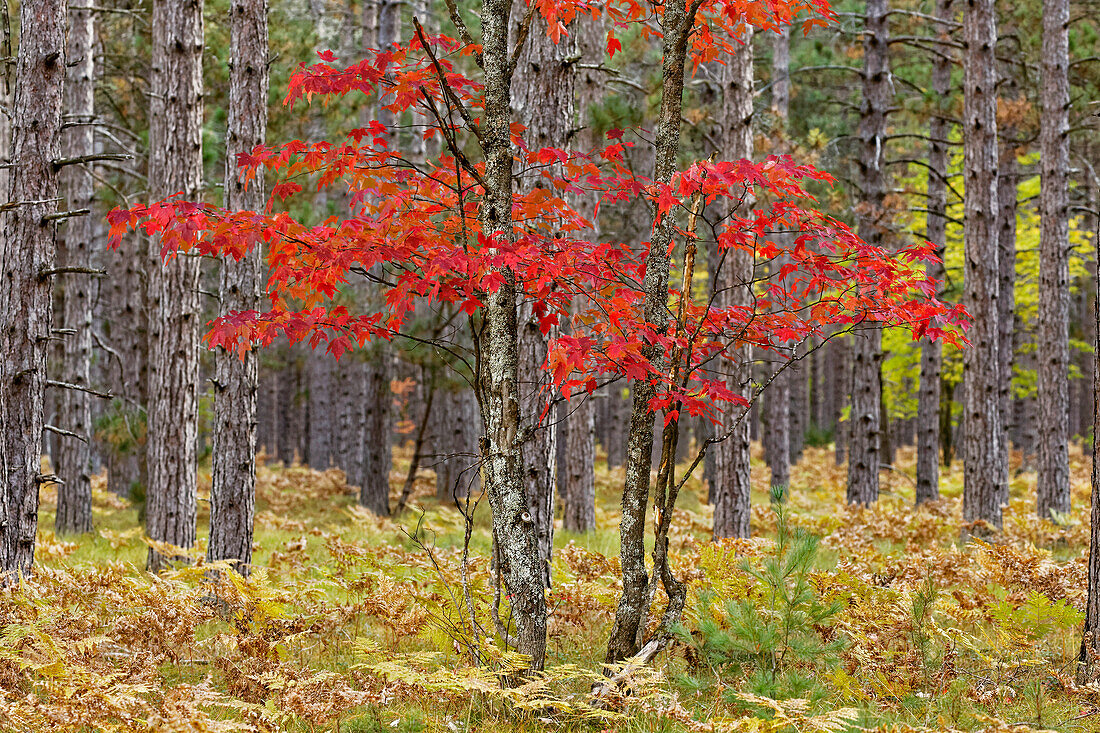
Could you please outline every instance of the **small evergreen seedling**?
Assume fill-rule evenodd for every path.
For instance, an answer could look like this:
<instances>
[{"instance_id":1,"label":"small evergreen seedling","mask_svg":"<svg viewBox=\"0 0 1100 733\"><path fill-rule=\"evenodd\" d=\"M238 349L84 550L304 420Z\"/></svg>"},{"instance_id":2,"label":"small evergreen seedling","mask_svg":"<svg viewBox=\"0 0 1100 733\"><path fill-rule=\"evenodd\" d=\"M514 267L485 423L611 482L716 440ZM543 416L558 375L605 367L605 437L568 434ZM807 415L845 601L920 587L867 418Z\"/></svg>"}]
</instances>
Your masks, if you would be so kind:
<instances>
[{"instance_id":1,"label":"small evergreen seedling","mask_svg":"<svg viewBox=\"0 0 1100 733\"><path fill-rule=\"evenodd\" d=\"M682 637L695 651L699 659L721 676L746 677L748 689L757 694L779 699L802 696L815 687L814 679L816 671L835 663L842 641L828 640L821 634L841 608L840 602L825 603L809 581L820 549L818 538L789 525L785 506L776 502L773 507L777 520L776 552L761 563L741 562L738 567L756 583L745 598L721 600L712 593L700 594L697 611L698 625L695 635L682 630Z\"/></svg>"}]
</instances>

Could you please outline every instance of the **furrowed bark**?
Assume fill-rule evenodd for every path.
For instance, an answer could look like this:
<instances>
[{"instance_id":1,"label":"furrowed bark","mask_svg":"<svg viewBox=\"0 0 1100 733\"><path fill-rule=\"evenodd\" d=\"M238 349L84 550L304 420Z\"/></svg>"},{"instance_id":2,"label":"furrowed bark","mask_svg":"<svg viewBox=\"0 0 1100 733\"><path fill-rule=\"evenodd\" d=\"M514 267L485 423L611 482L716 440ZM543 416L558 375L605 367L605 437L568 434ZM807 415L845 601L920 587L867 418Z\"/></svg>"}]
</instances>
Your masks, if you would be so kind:
<instances>
[{"instance_id":1,"label":"furrowed bark","mask_svg":"<svg viewBox=\"0 0 1100 733\"><path fill-rule=\"evenodd\" d=\"M162 263L160 240L149 243L149 291L151 314L149 330L148 413L146 532L151 539L188 549L194 545L196 530L200 302L199 293L200 259L181 253ZM181 192L183 200L198 201L202 192L202 70L203 24L201 0L156 0L153 7L149 179L151 199L158 200ZM149 548L148 569L158 572L170 560Z\"/></svg>"},{"instance_id":2,"label":"furrowed bark","mask_svg":"<svg viewBox=\"0 0 1100 733\"><path fill-rule=\"evenodd\" d=\"M21 4L19 53L17 57L11 122L12 138L8 206L2 217L0 304L3 317L0 345L4 358L0 360L0 513L0 567L5 585L16 581L33 565L37 522L47 350L51 334L52 278L38 276L55 264L54 224L44 217L57 210L58 177L53 162L60 156L62 92L65 76L65 3L60 0L27 0Z\"/></svg>"},{"instance_id":3,"label":"furrowed bark","mask_svg":"<svg viewBox=\"0 0 1100 733\"><path fill-rule=\"evenodd\" d=\"M1092 452L1091 492L1091 514L1087 594L1084 626L1078 661L1077 678L1079 683L1087 683L1095 678L1097 661L1100 650L1100 461L1095 440ZM1094 388L1093 401L1093 435L1100 435L1100 269L1096 276L1096 289L1095 313L1096 337L1094 342L1093 371ZM1098 224L1098 232L1094 243L1097 256L1100 256L1100 224Z\"/></svg>"},{"instance_id":4,"label":"furrowed bark","mask_svg":"<svg viewBox=\"0 0 1100 733\"><path fill-rule=\"evenodd\" d=\"M1069 87L1067 74L1069 7L1068 0L1046 0L1043 4L1040 143L1041 148L1039 318L1037 358L1038 362L1037 513L1042 518L1050 518L1052 510L1064 514L1070 511L1070 492L1068 459L1069 413L1068 371L1069 287L1068 197Z\"/></svg>"},{"instance_id":5,"label":"furrowed bark","mask_svg":"<svg viewBox=\"0 0 1100 733\"><path fill-rule=\"evenodd\" d=\"M215 354L215 378L212 482L208 555L209 560L233 560L236 570L247 577L251 561L255 496L255 463L258 375L258 358L255 351L244 352L243 358L220 347ZM237 156L265 142L267 120L268 60L267 0L232 0L230 7L230 76L225 183L226 209L261 211L265 203L263 174L246 187L238 175ZM261 248L257 246L239 261L222 261L220 296L223 311L258 310L261 292Z\"/></svg>"},{"instance_id":6,"label":"furrowed bark","mask_svg":"<svg viewBox=\"0 0 1100 733\"><path fill-rule=\"evenodd\" d=\"M729 438L713 446L714 458L714 481L712 501L714 507L713 536L715 540L725 537L750 537L751 504L749 420L741 414L744 409L731 406L722 412L716 433L723 435L732 430ZM722 87L723 159L732 160L753 157L752 133L754 80L752 34L747 33L737 51L721 69ZM715 300L716 307L751 306L755 253L740 249L726 250L724 260L711 256L712 281L718 290ZM730 356L730 373L725 383L729 389L751 400L752 347L740 347Z\"/></svg>"},{"instance_id":7,"label":"furrowed bark","mask_svg":"<svg viewBox=\"0 0 1100 733\"><path fill-rule=\"evenodd\" d=\"M942 346L941 341L925 338L921 345L921 368L918 401L917 454L915 500L916 504L939 499L940 398L941 394ZM929 124L929 163L926 237L936 248L936 255L942 260L946 247L947 165L947 151L945 142L948 132L948 124L940 110L940 105L945 104L950 92L951 59L935 55L933 59L931 87L936 106ZM939 290L943 289L945 270L941 261L929 263L926 267L926 275L940 283ZM952 13L952 0L936 0L936 17L949 21Z\"/></svg>"},{"instance_id":8,"label":"furrowed bark","mask_svg":"<svg viewBox=\"0 0 1100 733\"><path fill-rule=\"evenodd\" d=\"M1004 439L1000 416L999 385L1000 378L997 315L999 288L999 265L995 220L997 205L996 61L994 53L997 39L995 3L991 0L973 0L967 4L964 14L964 37L967 50L964 65L964 173L965 304L973 322L967 334L971 344L964 352L964 521L982 521L998 529L1002 526L1001 502L1007 482L1007 468L1004 464L1001 443Z\"/></svg>"},{"instance_id":9,"label":"furrowed bark","mask_svg":"<svg viewBox=\"0 0 1100 733\"><path fill-rule=\"evenodd\" d=\"M887 0L868 0L866 7L864 44L863 99L859 129L861 159L857 163L860 170L863 199L856 219L859 235L867 244L884 247L889 223L884 206L886 190L885 167L886 117L893 98L893 85L889 63ZM847 501L851 504L869 505L878 500L881 456L881 398L880 373L882 357L882 331L878 323L866 323L862 329L854 333L852 341L852 397L848 438L849 459Z\"/></svg>"},{"instance_id":10,"label":"furrowed bark","mask_svg":"<svg viewBox=\"0 0 1100 733\"><path fill-rule=\"evenodd\" d=\"M59 395L58 426L84 437L85 441L62 436L58 441L57 472L63 483L58 488L55 527L58 534L89 532L92 528L91 486L90 482L92 425L90 394L78 390L64 389ZM94 152L94 70L95 22L92 9L74 8L68 12L69 24L66 57L71 60L65 85L64 106L67 115L77 124L63 134L63 156L69 159ZM77 274L60 276L62 327L76 331L66 336L61 361L62 378L69 383L87 387L91 382L93 283L91 278ZM66 223L58 254L60 266L92 266L95 219L90 215L71 219ZM67 166L60 174L62 194L68 210L92 209L94 204L94 182L89 172L80 166Z\"/></svg>"}]
</instances>

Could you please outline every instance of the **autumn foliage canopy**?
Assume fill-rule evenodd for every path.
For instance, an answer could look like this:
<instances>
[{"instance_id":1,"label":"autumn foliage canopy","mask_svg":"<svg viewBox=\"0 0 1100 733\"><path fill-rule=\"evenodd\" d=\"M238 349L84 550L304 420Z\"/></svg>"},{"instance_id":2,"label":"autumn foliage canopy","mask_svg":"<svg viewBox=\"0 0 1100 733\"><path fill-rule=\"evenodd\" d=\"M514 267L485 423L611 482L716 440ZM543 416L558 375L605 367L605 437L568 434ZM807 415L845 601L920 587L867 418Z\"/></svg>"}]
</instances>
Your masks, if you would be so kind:
<instances>
[{"instance_id":1,"label":"autumn foliage canopy","mask_svg":"<svg viewBox=\"0 0 1100 733\"><path fill-rule=\"evenodd\" d=\"M249 180L270 173L277 181L264 212L230 211L208 203L171 199L110 212L112 241L134 227L162 237L165 258L186 251L238 259L253 247L266 247L268 310L224 314L209 324L208 345L243 350L283 337L324 347L334 355L401 333L418 300L465 313L475 327L487 295L513 277L522 298L532 302L544 333L552 335L547 364L555 388L568 395L589 392L608 377L648 378L658 383L654 410L677 406L699 415L746 398L727 387L728 362L745 344L783 354L793 345L872 322L905 327L915 335L960 341L964 311L936 300L936 284L925 277L923 263L935 256L927 242L887 249L867 245L839 220L817 211L808 184L833 181L828 174L779 155L755 161L697 162L662 184L640 174L630 163L631 138L645 140L645 131L609 131L604 146L589 150L527 147L522 126L513 123L514 171L523 184L514 186L512 240L486 237L479 222L484 166L477 156L482 86L463 70L478 68L480 46L443 36L427 36L419 31L409 42L382 49L360 62L340 67L330 51L292 75L285 104L357 94L377 104L440 152L414 157L397 148L398 132L375 120L337 140L259 146L239 159L240 175ZM596 238L576 204L586 199L603 208L644 200L656 222L674 216L683 239L710 242L721 262L734 250L753 252L756 264L751 306L718 307L712 282L687 294L670 287L668 322L656 328L643 317L645 261L650 242ZM708 0L699 3L690 51L692 63L720 62L744 23L770 31L809 11L808 25L827 23L832 13L824 3L735 2ZM642 40L658 34L653 7L628 0L597 4L569 0L536 3L552 37L559 38L578 15L607 16L609 55L619 51L624 30L637 25ZM347 210L316 225L295 219L285 208L308 186L338 188ZM684 355L685 367L678 373L658 371L642 352L646 344ZM338 295L352 279L371 281L385 294L353 305ZM694 232L685 224L694 201L703 214Z\"/></svg>"}]
</instances>

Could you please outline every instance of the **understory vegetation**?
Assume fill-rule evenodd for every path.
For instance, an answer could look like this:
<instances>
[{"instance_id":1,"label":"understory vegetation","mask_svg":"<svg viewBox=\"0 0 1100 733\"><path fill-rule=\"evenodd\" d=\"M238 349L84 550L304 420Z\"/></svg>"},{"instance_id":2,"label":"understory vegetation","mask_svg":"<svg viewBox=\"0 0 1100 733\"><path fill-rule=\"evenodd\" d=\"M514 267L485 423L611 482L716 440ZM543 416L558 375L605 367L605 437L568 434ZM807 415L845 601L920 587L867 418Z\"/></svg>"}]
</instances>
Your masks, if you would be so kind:
<instances>
[{"instance_id":1,"label":"understory vegetation","mask_svg":"<svg viewBox=\"0 0 1100 733\"><path fill-rule=\"evenodd\" d=\"M0 602L0 728L16 731L526 731L530 730L655 731L924 731L1096 730L1100 725L1100 686L1074 683L1087 573L1089 467L1079 451L1071 455L1074 511L1061 525L1034 518L1035 473L1016 470L1003 534L995 542L967 539L961 520L962 466L944 471L941 502L912 507L913 451L901 450L895 471L883 474L883 497L870 509L845 504L845 469L834 465L832 448L811 448L794 470L784 506L772 506L754 454L753 539L710 542L711 514L702 482L690 481L672 526L673 565L690 586L687 610L676 641L652 663L630 671L617 693L592 701L619 590L617 493L622 471L597 463L597 531L584 536L557 531L546 673L503 685L519 664L493 632L488 513L483 501L477 512L463 571L464 515L435 501L431 471L420 473L413 511L381 521L358 507L342 473L259 462L255 568L249 580L202 562L203 542L195 551L195 562L155 577L143 570L147 550L133 505L95 485L96 533L66 542L40 530L36 570ZM390 484L399 489L410 454L398 450ZM53 493L43 491L42 513L54 512ZM658 590L650 616L657 617L665 599Z\"/></svg>"}]
</instances>

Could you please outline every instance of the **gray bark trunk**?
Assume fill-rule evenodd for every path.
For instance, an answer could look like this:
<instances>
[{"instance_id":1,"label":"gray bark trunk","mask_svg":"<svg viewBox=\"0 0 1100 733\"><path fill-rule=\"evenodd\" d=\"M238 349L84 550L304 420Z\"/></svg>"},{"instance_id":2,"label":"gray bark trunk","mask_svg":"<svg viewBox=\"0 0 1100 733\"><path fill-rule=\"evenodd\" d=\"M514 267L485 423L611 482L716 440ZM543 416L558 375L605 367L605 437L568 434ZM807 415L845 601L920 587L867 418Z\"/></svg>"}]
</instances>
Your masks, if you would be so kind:
<instances>
[{"instance_id":1,"label":"gray bark trunk","mask_svg":"<svg viewBox=\"0 0 1100 733\"><path fill-rule=\"evenodd\" d=\"M196 527L200 304L198 300L200 261L196 256L180 255L161 263L161 241L150 241L149 288L151 312L149 336L148 480L145 529L151 539L189 549L195 542ZM203 25L201 0L155 0L153 8L149 180L151 198L161 199L181 191L183 200L198 200L202 191L202 71ZM163 569L167 559L150 548L147 564L152 571Z\"/></svg>"},{"instance_id":2,"label":"gray bark trunk","mask_svg":"<svg viewBox=\"0 0 1100 733\"><path fill-rule=\"evenodd\" d=\"M334 370L335 360L320 347L309 352L307 356L307 363L309 383L308 400L309 416L308 451L303 460L315 469L324 470L331 466L333 455L333 441L331 416L334 405L333 392Z\"/></svg>"},{"instance_id":3,"label":"gray bark trunk","mask_svg":"<svg viewBox=\"0 0 1100 733\"><path fill-rule=\"evenodd\" d=\"M1082 683L1091 681L1095 675L1098 656L1100 652L1100 454L1097 449L1099 441L1094 438L1092 450L1090 537L1086 609L1078 668L1078 681ZM1093 364L1093 436L1100 436L1100 380L1100 268L1093 283L1096 287L1095 314L1094 322L1095 330ZM1100 237L1094 243L1096 255L1100 258Z\"/></svg>"},{"instance_id":4,"label":"gray bark trunk","mask_svg":"<svg viewBox=\"0 0 1100 733\"><path fill-rule=\"evenodd\" d=\"M386 355L375 352L360 368L364 385L363 404L359 409L364 409L361 454L360 494L359 503L378 516L389 516L389 477L392 461L391 439L392 435L392 394L390 388L390 372L389 359Z\"/></svg>"},{"instance_id":5,"label":"gray bark trunk","mask_svg":"<svg viewBox=\"0 0 1100 733\"><path fill-rule=\"evenodd\" d=\"M1019 174L1015 142L1002 140L999 147L998 190L997 194L998 208L997 234L998 244L998 309L997 318L1000 380L998 394L1003 438L1001 442L1002 460L1007 469L1009 462L1009 435L1012 423L1012 379L1015 354L1015 294L1017 187ZM1017 136L1016 129L1009 128L1003 133L1010 138ZM1007 482L1004 487L1005 492L1001 499L1002 503L1008 503Z\"/></svg>"},{"instance_id":6,"label":"gray bark trunk","mask_svg":"<svg viewBox=\"0 0 1100 733\"><path fill-rule=\"evenodd\" d=\"M519 373L517 288L513 271L501 270L503 284L486 298L483 356L479 388L485 436L483 446L486 486L492 513L494 542L498 552L498 567L510 600L516 631L517 651L531 657L532 669L543 668L546 642L546 612L544 576L540 562L537 531L524 486ZM508 242L512 236L513 171L512 166L510 91L512 73L508 41L511 4L506 0L482 0L482 48L485 79L482 130L486 190L479 214L484 235Z\"/></svg>"},{"instance_id":7,"label":"gray bark trunk","mask_svg":"<svg viewBox=\"0 0 1100 733\"><path fill-rule=\"evenodd\" d=\"M1001 443L1005 438L1001 421L999 391L1000 378L998 332L999 265L996 227L998 155L996 125L996 10L993 0L974 0L965 7L964 24L966 55L964 62L964 162L965 184L964 220L965 258L965 303L973 321L967 335L972 345L964 351L964 521L982 520L999 529L1002 525L1001 503L1007 482L1007 467L1004 463Z\"/></svg>"},{"instance_id":8,"label":"gray bark trunk","mask_svg":"<svg viewBox=\"0 0 1100 733\"><path fill-rule=\"evenodd\" d=\"M75 390L63 390L59 402L58 425L83 437L84 441L62 435L58 442L57 471L62 483L58 488L55 528L58 534L89 532L92 528L91 488L90 484L92 427L90 394ZM63 157L74 157L94 153L94 67L95 21L91 9L71 9L70 13L66 57L71 60L65 85L64 106L71 121L77 123L63 135ZM66 275L60 283L62 327L76 331L65 337L61 365L62 380L89 387L91 382L93 283L87 276ZM92 266L96 222L93 214L68 220L58 254L58 262L64 266ZM92 209L94 204L94 182L89 172L80 167L71 166L61 172L62 197L69 210Z\"/></svg>"},{"instance_id":9,"label":"gray bark trunk","mask_svg":"<svg viewBox=\"0 0 1100 733\"><path fill-rule=\"evenodd\" d=\"M721 436L732 429L729 439L710 447L714 454L712 501L714 507L713 538L750 536L751 503L749 419L742 408L728 406L722 412L717 430ZM743 44L721 69L723 146L722 157L727 160L751 159L753 152L753 125L754 63L752 35L747 34ZM754 254L740 249L727 250L724 266L717 268L718 258L712 256L711 278L718 293L715 302L718 307L751 306ZM751 398L752 347L741 347L732 356L726 386L747 399Z\"/></svg>"},{"instance_id":10,"label":"gray bark trunk","mask_svg":"<svg viewBox=\"0 0 1100 733\"><path fill-rule=\"evenodd\" d=\"M915 500L917 504L939 499L940 398L941 394L942 345L938 340L924 339L921 345L921 368L918 400L917 433L917 455ZM928 186L926 239L936 247L936 254L942 260L946 247L947 165L947 150L945 142L948 132L948 124L941 111L950 94L951 60L937 54L933 59L931 89L936 107L929 124ZM927 264L926 275L939 283L938 294L942 294L945 271L942 261ZM937 0L935 13L937 18L950 20L952 15L952 0ZM940 29L940 34L946 34L948 29Z\"/></svg>"},{"instance_id":11,"label":"gray bark trunk","mask_svg":"<svg viewBox=\"0 0 1100 733\"><path fill-rule=\"evenodd\" d=\"M1040 142L1041 146L1039 321L1037 345L1038 374L1037 489L1037 514L1048 519L1052 510L1066 514L1071 509L1068 458L1068 363L1069 286L1068 281L1068 140L1069 121L1068 46L1069 4L1067 0L1047 0L1043 5Z\"/></svg>"},{"instance_id":12,"label":"gray bark trunk","mask_svg":"<svg viewBox=\"0 0 1100 733\"><path fill-rule=\"evenodd\" d=\"M219 347L215 355L213 459L208 559L235 561L238 572L248 576L251 561L256 478L255 469L258 378L258 358L255 351L246 352L243 359ZM267 0L232 0L230 7L230 79L226 159L225 206L231 210L262 210L265 202L262 173L246 188L238 176L237 155L265 142L267 119L268 64ZM220 296L222 311L242 311L259 309L261 289L261 249L259 244L239 261L222 262Z\"/></svg>"},{"instance_id":13,"label":"gray bark trunk","mask_svg":"<svg viewBox=\"0 0 1100 733\"><path fill-rule=\"evenodd\" d=\"M4 314L0 342L4 358L0 360L0 470L0 566L5 584L13 582L18 574L28 572L33 564L37 523L47 350L51 334L52 278L39 276L55 264L55 223L43 218L55 211L58 181L53 162L60 154L62 92L65 76L65 4L59 0L27 0L21 5L19 50L16 63L14 101L12 108L12 140L8 203L14 207L3 213L3 235L0 246L0 313Z\"/></svg>"},{"instance_id":14,"label":"gray bark trunk","mask_svg":"<svg viewBox=\"0 0 1100 733\"><path fill-rule=\"evenodd\" d=\"M884 206L886 189L885 170L886 118L893 99L893 85L889 63L887 0L867 0L865 21L863 84L863 99L859 129L861 158L858 162L863 192L862 208L857 217L859 236L870 245L885 246L889 224ZM876 323L869 323L853 338L852 359L852 397L848 440L849 462L847 493L847 502L868 505L878 500L882 437L880 372L882 359L881 328Z\"/></svg>"},{"instance_id":15,"label":"gray bark trunk","mask_svg":"<svg viewBox=\"0 0 1100 733\"><path fill-rule=\"evenodd\" d=\"M626 444L626 460L620 531L620 544L623 587L608 645L606 660L611 663L634 656L639 647L639 627L643 620L649 583L646 569L644 536L652 466L654 415L648 406L656 388L646 379L631 381L632 405ZM686 8L671 3L665 6L663 24L662 101L656 134L654 180L659 183L669 183L674 172L680 145L685 56L692 19L687 18ZM675 230L673 218L670 214L655 225L647 258L643 287L646 294L644 317L655 329L663 329L667 323L670 258L669 253ZM648 345L642 353L659 373L666 369L664 354ZM659 566L668 549L659 545L654 550L655 561Z\"/></svg>"}]
</instances>

